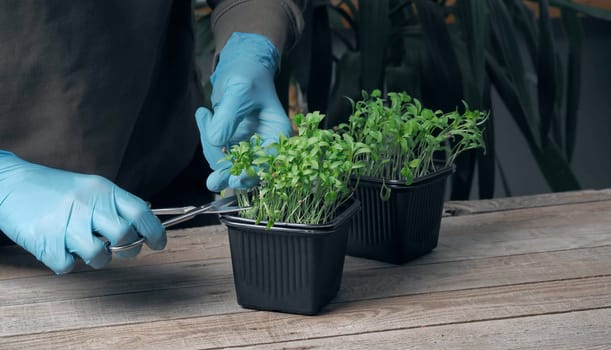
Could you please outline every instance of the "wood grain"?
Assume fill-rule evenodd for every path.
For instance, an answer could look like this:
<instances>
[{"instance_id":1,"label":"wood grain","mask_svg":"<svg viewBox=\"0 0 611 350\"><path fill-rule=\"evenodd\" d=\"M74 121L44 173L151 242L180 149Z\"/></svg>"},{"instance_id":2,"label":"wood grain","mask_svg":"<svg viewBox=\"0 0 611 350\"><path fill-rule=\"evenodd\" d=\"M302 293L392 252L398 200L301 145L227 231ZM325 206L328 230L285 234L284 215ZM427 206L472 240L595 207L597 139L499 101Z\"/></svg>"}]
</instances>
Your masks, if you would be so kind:
<instances>
[{"instance_id":1,"label":"wood grain","mask_svg":"<svg viewBox=\"0 0 611 350\"><path fill-rule=\"evenodd\" d=\"M447 349L462 350L485 349L490 350L521 349L546 350L576 350L585 349L596 350L609 349L611 342L611 326L608 321L611 317L611 309L602 309L551 315L543 315L530 317L447 325L436 327L427 327L318 339L262 345L258 345L255 349L282 349L287 350L336 349L340 350L367 349ZM256 347L242 347L239 349L252 349Z\"/></svg>"},{"instance_id":2,"label":"wood grain","mask_svg":"<svg viewBox=\"0 0 611 350\"><path fill-rule=\"evenodd\" d=\"M242 311L236 303L228 264L209 265L185 271L185 264L164 265L165 270L157 271L152 267L137 269L130 275L104 277L91 274L86 280L58 283L50 279L19 284L23 279L7 281L0 284L0 314L3 320L0 324L0 336L64 330L122 324L150 322L161 319L171 319L200 316L208 316ZM473 260L427 265L408 265L384 269L358 270L345 273L341 290L334 303L468 289L608 275L611 264L611 246L606 247L537 254ZM199 279L199 285L188 285L177 280L175 288L169 284L174 275L181 277L181 273L189 275L191 280ZM155 272L163 277L154 277Z\"/></svg>"},{"instance_id":3,"label":"wood grain","mask_svg":"<svg viewBox=\"0 0 611 350\"><path fill-rule=\"evenodd\" d=\"M144 246L141 253L135 258L125 259L115 258L107 268L129 268L133 266L156 265L179 262L208 260L229 257L229 252L226 227L220 225L167 231L168 241L166 249L162 251L153 251ZM0 280L32 276L50 276L54 274L26 251L16 246L0 247ZM93 269L79 262L72 274Z\"/></svg>"},{"instance_id":4,"label":"wood grain","mask_svg":"<svg viewBox=\"0 0 611 350\"><path fill-rule=\"evenodd\" d=\"M486 200L458 201L447 201L444 205L444 210L447 214L455 216L517 209L564 205L602 201L607 201L611 200L611 189L603 190L572 191L543 194L532 196L519 196L503 198L498 198Z\"/></svg>"},{"instance_id":5,"label":"wood grain","mask_svg":"<svg viewBox=\"0 0 611 350\"><path fill-rule=\"evenodd\" d=\"M244 310L236 302L225 226L169 231L168 249L161 252L144 251L138 258L113 262L108 268L96 271L80 264L74 274L54 276L28 255L16 248L0 248L0 349L81 348L173 349L246 347L304 349L315 348L362 349L431 348L474 349L518 348L531 349L611 349L611 201L606 190L524 198L502 203L466 203L469 214L443 218L439 247L431 254L401 266L347 257L340 294L316 317Z\"/></svg>"},{"instance_id":6,"label":"wood grain","mask_svg":"<svg viewBox=\"0 0 611 350\"><path fill-rule=\"evenodd\" d=\"M383 268L352 269L352 259L346 262L342 285L338 299L357 299L365 296L376 297L415 293L452 288L471 288L504 284L604 275L611 271L611 246L500 257L423 265L405 265L401 266L387 265ZM41 303L160 291L193 288L205 291L211 289L211 294L220 295L219 290L232 289L233 285L231 266L229 260L221 259L213 262L168 264L159 266L145 266L122 270L104 270L72 275L24 278L3 281L0 285L0 311L7 306Z\"/></svg>"},{"instance_id":7,"label":"wood grain","mask_svg":"<svg viewBox=\"0 0 611 350\"><path fill-rule=\"evenodd\" d=\"M352 303L338 303L331 306L326 314L316 317L306 317L276 313L258 312L248 312L222 315L214 317L198 317L114 326L78 329L64 332L44 332L39 334L0 338L0 342L14 349L43 348L47 347L71 349L86 343L88 348L120 348L125 349L148 348L179 348L183 349L240 346L340 336L394 330L420 328L460 323L538 315L607 307L611 307L611 277L602 277L529 284L448 292L420 294L412 296L369 300Z\"/></svg>"},{"instance_id":8,"label":"wood grain","mask_svg":"<svg viewBox=\"0 0 611 350\"><path fill-rule=\"evenodd\" d=\"M418 264L506 255L589 247L611 244L611 202L604 201L567 205L485 213L472 216L447 217L442 220L439 245L432 253L410 264ZM168 248L161 252L153 252L145 248L136 259L116 259L105 269L130 269L135 266L154 266L182 262L198 262L230 257L226 229L223 225L199 228L169 231ZM27 253L16 247L1 247L0 252L0 280L37 276L50 276L53 274ZM81 272L91 272L90 268L80 264L73 274ZM377 266L385 266L381 263L366 261L364 265L373 264Z\"/></svg>"}]
</instances>

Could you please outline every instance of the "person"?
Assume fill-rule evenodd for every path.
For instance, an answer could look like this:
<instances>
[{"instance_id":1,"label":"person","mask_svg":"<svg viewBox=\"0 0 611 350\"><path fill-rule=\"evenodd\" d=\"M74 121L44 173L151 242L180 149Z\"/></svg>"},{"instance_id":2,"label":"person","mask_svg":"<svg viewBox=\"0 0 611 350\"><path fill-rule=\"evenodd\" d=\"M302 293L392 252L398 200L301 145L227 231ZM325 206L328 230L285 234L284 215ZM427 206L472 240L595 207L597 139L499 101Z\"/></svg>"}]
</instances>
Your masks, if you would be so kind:
<instances>
[{"instance_id":1,"label":"person","mask_svg":"<svg viewBox=\"0 0 611 350\"><path fill-rule=\"evenodd\" d=\"M291 134L290 122L276 95L274 81L282 53L295 43L303 29L302 0L208 0L216 49L213 72L210 78L212 111L202 107L203 93L194 58L193 8L190 0L129 1L121 0L84 0L76 2L15 0L0 2L0 231L59 275L72 270L77 256L93 268L105 267L113 258L104 245L104 239L115 245L133 242L142 235L151 249L163 250L167 241L164 229L145 202L172 184L197 158L199 144L213 172L206 179L207 189L216 192L228 187L246 188L255 184L254 179L243 176L229 176L229 162L221 160L224 149L257 133L267 142L274 142L280 134ZM139 254L139 248L116 254L122 258Z\"/></svg>"}]
</instances>

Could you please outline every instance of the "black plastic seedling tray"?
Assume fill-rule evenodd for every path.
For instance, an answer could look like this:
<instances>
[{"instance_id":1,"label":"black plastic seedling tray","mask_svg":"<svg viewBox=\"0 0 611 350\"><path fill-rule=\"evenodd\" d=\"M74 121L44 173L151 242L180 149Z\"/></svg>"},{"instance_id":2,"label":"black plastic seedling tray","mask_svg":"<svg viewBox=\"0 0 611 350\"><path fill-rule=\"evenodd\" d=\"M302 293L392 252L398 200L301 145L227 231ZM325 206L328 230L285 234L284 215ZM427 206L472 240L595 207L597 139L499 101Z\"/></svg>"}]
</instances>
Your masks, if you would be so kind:
<instances>
[{"instance_id":1,"label":"black plastic seedling tray","mask_svg":"<svg viewBox=\"0 0 611 350\"><path fill-rule=\"evenodd\" d=\"M350 230L347 245L347 254L396 264L402 264L430 252L437 246L445 193L446 178L454 171L451 166L439 170L426 176L417 179L409 186L400 181L394 180L386 180L385 184L391 189L390 199L384 201L380 197L380 193L383 183L381 179L361 176L355 195L361 202L361 210L356 216Z\"/></svg>"},{"instance_id":2,"label":"black plastic seedling tray","mask_svg":"<svg viewBox=\"0 0 611 350\"><path fill-rule=\"evenodd\" d=\"M346 250L347 235L354 216L359 210L360 204L358 200L352 200L332 222L322 225L314 225L277 223L267 230L264 222L257 224L252 220L232 215L221 215L221 222L228 226L233 271L238 305L247 308L301 314L316 314L335 297L340 287Z\"/></svg>"}]
</instances>

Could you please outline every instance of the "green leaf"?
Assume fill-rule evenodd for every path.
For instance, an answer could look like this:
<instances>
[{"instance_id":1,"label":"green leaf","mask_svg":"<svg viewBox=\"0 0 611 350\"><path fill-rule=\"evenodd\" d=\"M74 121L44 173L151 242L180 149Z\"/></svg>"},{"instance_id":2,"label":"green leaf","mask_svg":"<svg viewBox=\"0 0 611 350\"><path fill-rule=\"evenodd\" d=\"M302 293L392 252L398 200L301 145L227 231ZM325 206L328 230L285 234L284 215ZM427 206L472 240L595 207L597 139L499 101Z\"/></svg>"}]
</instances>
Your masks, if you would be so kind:
<instances>
[{"instance_id":1,"label":"green leaf","mask_svg":"<svg viewBox=\"0 0 611 350\"><path fill-rule=\"evenodd\" d=\"M564 9L562 11L562 21L568 38L569 48L567 68L566 114L565 123L565 153L568 160L571 161L574 152L577 129L578 108L580 99L582 52L583 31L580 20L575 12Z\"/></svg>"},{"instance_id":2,"label":"green leaf","mask_svg":"<svg viewBox=\"0 0 611 350\"><path fill-rule=\"evenodd\" d=\"M456 170L452 177L452 183L451 200L465 200L469 199L473 177L476 158L476 152L472 151L467 151L456 158Z\"/></svg>"},{"instance_id":3,"label":"green leaf","mask_svg":"<svg viewBox=\"0 0 611 350\"><path fill-rule=\"evenodd\" d=\"M332 191L325 193L324 200L327 202L332 202L336 201L338 196L337 192L333 191Z\"/></svg>"},{"instance_id":4,"label":"green leaf","mask_svg":"<svg viewBox=\"0 0 611 350\"><path fill-rule=\"evenodd\" d=\"M328 116L325 123L325 128L329 128L348 121L348 117L352 111L351 105L349 99L356 100L360 99L361 95L360 80L360 54L358 53L347 51L337 63L336 68L335 84L332 89L330 100L327 112Z\"/></svg>"},{"instance_id":5,"label":"green leaf","mask_svg":"<svg viewBox=\"0 0 611 350\"><path fill-rule=\"evenodd\" d=\"M427 103L435 109L452 110L459 104L463 97L462 80L462 76L456 55L450 37L449 31L445 21L443 7L429 0L414 0L418 12L418 16L424 35L424 39L428 52L428 56L432 64L432 69L426 72L431 76L425 81L429 82L428 91L426 95Z\"/></svg>"},{"instance_id":6,"label":"green leaf","mask_svg":"<svg viewBox=\"0 0 611 350\"><path fill-rule=\"evenodd\" d=\"M532 151L534 152L538 150L536 141L529 124L527 114L525 107L520 99L519 94L516 90L518 89L509 79L502 68L494 57L490 55L486 55L487 71L492 82L506 106Z\"/></svg>"},{"instance_id":7,"label":"green leaf","mask_svg":"<svg viewBox=\"0 0 611 350\"><path fill-rule=\"evenodd\" d=\"M538 78L537 85L540 119L540 139L543 143L548 139L548 135L552 124L557 118L555 109L556 95L556 86L558 83L556 80L556 70L555 47L552 35L551 26L549 15L549 6L547 0L539 0L539 47L537 61L537 70Z\"/></svg>"},{"instance_id":8,"label":"green leaf","mask_svg":"<svg viewBox=\"0 0 611 350\"><path fill-rule=\"evenodd\" d=\"M466 85L472 85L471 89L466 90L474 91L465 97L476 108L483 108L482 103L485 90L485 48L486 42L489 36L489 24L487 12L487 6L485 1L459 0L456 5L458 22L461 28L466 46L470 64L469 69L471 73L472 79L465 79Z\"/></svg>"},{"instance_id":9,"label":"green leaf","mask_svg":"<svg viewBox=\"0 0 611 350\"><path fill-rule=\"evenodd\" d=\"M501 165L500 159L496 158L496 162L499 170L499 174L501 179L501 183L506 197L510 197L512 196L511 191L507 177L505 172Z\"/></svg>"},{"instance_id":10,"label":"green leaf","mask_svg":"<svg viewBox=\"0 0 611 350\"><path fill-rule=\"evenodd\" d=\"M494 114L491 108L491 96L490 91L491 87L489 81L487 84L483 108L491 111L483 127L483 137L485 146L485 150L478 150L477 155L478 180L479 198L482 199L493 198L495 190L495 159L497 156L495 150Z\"/></svg>"},{"instance_id":11,"label":"green leaf","mask_svg":"<svg viewBox=\"0 0 611 350\"><path fill-rule=\"evenodd\" d=\"M388 91L405 91L412 95L420 97L420 75L419 64L416 63L412 64L402 64L399 66L388 66L385 73L388 89Z\"/></svg>"},{"instance_id":12,"label":"green leaf","mask_svg":"<svg viewBox=\"0 0 611 350\"><path fill-rule=\"evenodd\" d=\"M538 50L537 46L538 36L538 30L535 17L533 10L524 4L523 0L506 0L505 2L516 27L522 35L527 46L529 57L531 58L532 64L536 64L537 60L537 54Z\"/></svg>"},{"instance_id":13,"label":"green leaf","mask_svg":"<svg viewBox=\"0 0 611 350\"><path fill-rule=\"evenodd\" d=\"M547 143L547 145L540 154L535 154L536 159L541 168L543 174L546 179L548 184L553 192L580 190L579 182L571 169L570 165L564 157L562 152L552 143Z\"/></svg>"},{"instance_id":14,"label":"green leaf","mask_svg":"<svg viewBox=\"0 0 611 350\"><path fill-rule=\"evenodd\" d=\"M390 7L389 0L360 0L358 16L359 24L359 47L361 55L361 85L362 89L369 91L382 88L384 80L385 56L390 30L389 7Z\"/></svg>"},{"instance_id":15,"label":"green leaf","mask_svg":"<svg viewBox=\"0 0 611 350\"><path fill-rule=\"evenodd\" d=\"M328 11L326 7L318 7L314 9L313 17L312 50L311 54L309 86L308 85L307 96L308 108L312 111L326 111L328 104L330 91L332 72L332 62L331 31L329 25Z\"/></svg>"},{"instance_id":16,"label":"green leaf","mask_svg":"<svg viewBox=\"0 0 611 350\"><path fill-rule=\"evenodd\" d=\"M517 104L521 112L517 114L511 111L522 132L530 143L538 144L535 132L538 119L538 113L530 95L531 90L526 80L526 67L522 57L517 33L507 8L503 1L493 0L487 0L491 23L496 23L492 27L492 43L499 49L490 53L491 57L487 57L487 68L495 87L499 88L498 84L502 82L502 87L506 94L511 90L511 104Z\"/></svg>"},{"instance_id":17,"label":"green leaf","mask_svg":"<svg viewBox=\"0 0 611 350\"><path fill-rule=\"evenodd\" d=\"M307 92L312 74L310 74L313 59L312 58L313 34L314 21L313 16L313 6L307 6L303 12L304 28L299 40L290 52L288 60L285 67L281 68L284 70L289 70L293 79L298 83L300 88Z\"/></svg>"}]
</instances>

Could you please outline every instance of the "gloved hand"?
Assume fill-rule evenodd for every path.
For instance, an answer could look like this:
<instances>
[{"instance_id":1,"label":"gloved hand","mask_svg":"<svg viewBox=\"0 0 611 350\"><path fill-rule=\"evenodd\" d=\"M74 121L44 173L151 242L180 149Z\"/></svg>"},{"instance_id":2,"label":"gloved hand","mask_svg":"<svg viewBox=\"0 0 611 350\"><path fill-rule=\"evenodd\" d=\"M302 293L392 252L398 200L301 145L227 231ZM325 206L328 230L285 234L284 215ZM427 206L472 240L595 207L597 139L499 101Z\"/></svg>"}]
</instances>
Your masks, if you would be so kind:
<instances>
[{"instance_id":1,"label":"gloved hand","mask_svg":"<svg viewBox=\"0 0 611 350\"><path fill-rule=\"evenodd\" d=\"M86 263L95 268L101 268L110 262L112 256L106 249L102 240L94 236L93 232L100 234L114 245L129 243L138 239L138 233L146 238L146 243L153 249L164 249L166 242L165 230L157 218L149 209L144 201L118 187L109 181L99 176L80 174L54 169L27 162L8 152L0 150L0 230L58 274L69 272L75 264L74 254L82 258ZM137 255L139 248L123 252L123 257Z\"/></svg>"},{"instance_id":2,"label":"gloved hand","mask_svg":"<svg viewBox=\"0 0 611 350\"><path fill-rule=\"evenodd\" d=\"M276 94L274 83L274 77L280 57L278 50L266 37L257 34L233 33L220 53L219 63L211 77L213 89L211 97L214 113L205 108L199 108L196 112L196 118L200 133L205 157L214 171L207 179L207 187L212 191L218 192L227 187L239 189L247 189L257 184L257 179L245 175L235 176L229 174L230 161L218 161L224 157L223 148L230 149L232 145L248 139L255 133L261 137L264 145L278 141L280 133L289 136L292 131L290 122Z\"/></svg>"}]
</instances>

